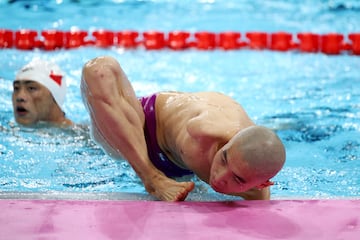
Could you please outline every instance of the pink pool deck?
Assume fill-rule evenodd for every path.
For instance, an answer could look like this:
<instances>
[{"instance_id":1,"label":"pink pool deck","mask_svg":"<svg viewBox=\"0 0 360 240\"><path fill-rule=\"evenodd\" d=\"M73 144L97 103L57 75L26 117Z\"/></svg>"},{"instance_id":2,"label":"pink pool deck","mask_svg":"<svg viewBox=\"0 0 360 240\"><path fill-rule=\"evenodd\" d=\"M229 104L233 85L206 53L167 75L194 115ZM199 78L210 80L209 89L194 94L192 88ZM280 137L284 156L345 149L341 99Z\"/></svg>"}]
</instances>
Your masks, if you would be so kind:
<instances>
[{"instance_id":1,"label":"pink pool deck","mask_svg":"<svg viewBox=\"0 0 360 240\"><path fill-rule=\"evenodd\" d=\"M0 218L0 239L4 240L31 239L84 239L88 240L117 239L222 239L324 239L328 240L333 239L360 240L360 200L282 200L260 201L202 202L189 201L172 203L159 201L129 200L59 200L1 199L0 204L1 211Z\"/></svg>"}]
</instances>

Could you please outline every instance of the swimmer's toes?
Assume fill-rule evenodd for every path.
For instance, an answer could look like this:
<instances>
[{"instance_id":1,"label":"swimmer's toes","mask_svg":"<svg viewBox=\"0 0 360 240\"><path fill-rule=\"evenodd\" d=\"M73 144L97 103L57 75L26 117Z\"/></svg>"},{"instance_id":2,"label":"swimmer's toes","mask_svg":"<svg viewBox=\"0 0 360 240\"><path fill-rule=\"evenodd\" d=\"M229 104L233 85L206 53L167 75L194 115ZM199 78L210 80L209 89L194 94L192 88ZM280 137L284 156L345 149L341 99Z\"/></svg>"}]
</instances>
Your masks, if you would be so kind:
<instances>
[{"instance_id":1,"label":"swimmer's toes","mask_svg":"<svg viewBox=\"0 0 360 240\"><path fill-rule=\"evenodd\" d=\"M188 194L188 192L186 191L184 192L179 192L174 200L175 201L184 201L186 198Z\"/></svg>"},{"instance_id":2,"label":"swimmer's toes","mask_svg":"<svg viewBox=\"0 0 360 240\"><path fill-rule=\"evenodd\" d=\"M187 187L187 189L189 192L193 190L195 186L194 182L188 182Z\"/></svg>"},{"instance_id":3,"label":"swimmer's toes","mask_svg":"<svg viewBox=\"0 0 360 240\"><path fill-rule=\"evenodd\" d=\"M188 195L188 193L194 189L195 184L192 182L187 182L184 187L186 188L179 192L178 193L175 201L184 201Z\"/></svg>"}]
</instances>

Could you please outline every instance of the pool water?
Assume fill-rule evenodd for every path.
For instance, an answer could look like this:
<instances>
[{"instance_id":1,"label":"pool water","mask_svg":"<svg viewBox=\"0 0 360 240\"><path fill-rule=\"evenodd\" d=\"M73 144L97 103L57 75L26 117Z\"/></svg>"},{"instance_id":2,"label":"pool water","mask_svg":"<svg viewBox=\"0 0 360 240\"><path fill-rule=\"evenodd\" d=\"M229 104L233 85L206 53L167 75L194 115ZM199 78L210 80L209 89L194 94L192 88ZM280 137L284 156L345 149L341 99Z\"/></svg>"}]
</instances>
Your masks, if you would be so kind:
<instances>
[{"instance_id":1,"label":"pool water","mask_svg":"<svg viewBox=\"0 0 360 240\"><path fill-rule=\"evenodd\" d=\"M1 192L54 192L107 193L146 193L138 177L125 161L116 161L107 156L90 138L88 129L89 117L82 103L79 88L82 65L90 59L102 55L111 55L119 60L139 96L165 90L190 91L220 91L231 96L241 104L255 122L274 129L284 142L287 152L287 161L282 171L273 179L276 183L272 188L273 198L329 198L360 197L360 83L360 57L347 54L330 56L319 53L307 54L294 51L285 52L245 50L229 51L216 50L202 51L191 49L184 51L161 50L149 51L143 49L127 50L116 48L103 49L92 47L84 47L70 50L44 51L40 50L24 51L13 49L0 49L0 188ZM14 1L10 3L0 0L0 28L15 30L26 28L39 31L51 28L67 30L75 27L89 31L99 28L114 30L131 29L142 31L154 29L161 31L185 30L194 32L204 30L217 32L230 30L243 32L256 31L276 32L281 30L293 33L311 31L318 33L337 32L345 35L354 32L360 32L360 4L356 1L258 1L88 1ZM35 56L55 60L67 74L68 92L64 107L67 116L80 125L70 129L59 129L41 125L36 129L25 128L16 124L13 117L11 101L12 81L17 70ZM195 178L197 185L195 193L201 194L213 192L203 183Z\"/></svg>"}]
</instances>

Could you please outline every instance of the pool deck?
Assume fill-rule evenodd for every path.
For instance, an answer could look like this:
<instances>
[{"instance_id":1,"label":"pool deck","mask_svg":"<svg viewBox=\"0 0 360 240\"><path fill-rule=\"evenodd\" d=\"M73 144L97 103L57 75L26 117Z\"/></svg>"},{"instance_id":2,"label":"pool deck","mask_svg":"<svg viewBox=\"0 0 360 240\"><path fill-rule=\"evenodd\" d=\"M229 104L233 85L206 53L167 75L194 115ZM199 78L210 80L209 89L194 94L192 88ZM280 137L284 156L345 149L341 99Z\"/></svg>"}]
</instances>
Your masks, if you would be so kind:
<instances>
[{"instance_id":1,"label":"pool deck","mask_svg":"<svg viewBox=\"0 0 360 240\"><path fill-rule=\"evenodd\" d=\"M21 199L12 199L1 195L0 206L2 210L0 217L0 239L94 239L99 240L108 239L233 239L335 239L358 240L360 235L360 199L320 200L282 200L260 201L188 201L175 203L146 200L104 200L92 199L88 200L80 199L29 199L29 196Z\"/></svg>"}]
</instances>

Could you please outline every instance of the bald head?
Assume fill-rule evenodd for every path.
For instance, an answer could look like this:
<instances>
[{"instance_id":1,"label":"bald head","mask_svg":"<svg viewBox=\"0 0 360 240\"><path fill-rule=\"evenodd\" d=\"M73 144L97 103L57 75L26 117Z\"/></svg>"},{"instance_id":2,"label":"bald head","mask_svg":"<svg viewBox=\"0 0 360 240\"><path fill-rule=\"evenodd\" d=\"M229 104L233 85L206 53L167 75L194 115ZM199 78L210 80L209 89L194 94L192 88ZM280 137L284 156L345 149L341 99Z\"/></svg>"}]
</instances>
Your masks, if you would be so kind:
<instances>
[{"instance_id":1,"label":"bald head","mask_svg":"<svg viewBox=\"0 0 360 240\"><path fill-rule=\"evenodd\" d=\"M280 171L284 164L286 155L284 146L278 136L274 132L267 128L259 126L252 126L242 130L236 134L233 140L234 147L238 150L242 157L244 161L246 161L249 167L258 178L262 178L265 180L272 178L274 176Z\"/></svg>"}]
</instances>

